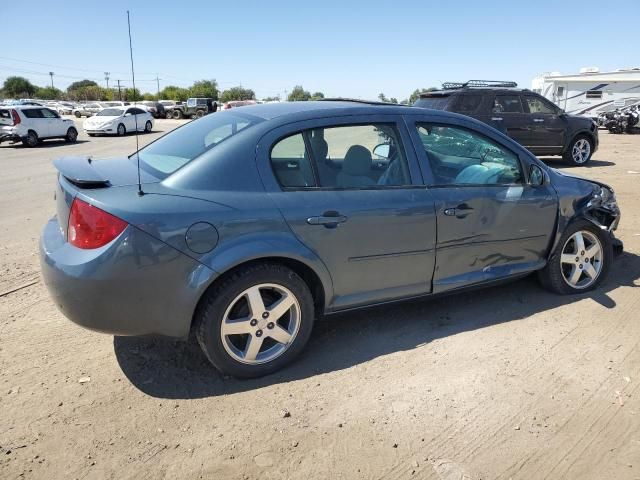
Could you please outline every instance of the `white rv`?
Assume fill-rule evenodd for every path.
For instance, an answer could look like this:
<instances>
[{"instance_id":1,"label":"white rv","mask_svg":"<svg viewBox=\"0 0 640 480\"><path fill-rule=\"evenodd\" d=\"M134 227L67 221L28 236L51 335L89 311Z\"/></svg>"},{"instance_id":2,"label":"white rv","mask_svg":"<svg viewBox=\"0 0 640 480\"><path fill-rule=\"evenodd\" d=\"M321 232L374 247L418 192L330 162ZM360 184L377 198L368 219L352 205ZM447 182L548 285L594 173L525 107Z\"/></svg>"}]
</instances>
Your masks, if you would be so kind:
<instances>
[{"instance_id":1,"label":"white rv","mask_svg":"<svg viewBox=\"0 0 640 480\"><path fill-rule=\"evenodd\" d=\"M595 67L582 68L579 74L563 75L557 72L548 73L532 79L532 90L542 95L556 104L570 114L588 116L595 119L602 112L629 105L640 101L640 67L628 69L622 69L610 72L601 72Z\"/></svg>"}]
</instances>

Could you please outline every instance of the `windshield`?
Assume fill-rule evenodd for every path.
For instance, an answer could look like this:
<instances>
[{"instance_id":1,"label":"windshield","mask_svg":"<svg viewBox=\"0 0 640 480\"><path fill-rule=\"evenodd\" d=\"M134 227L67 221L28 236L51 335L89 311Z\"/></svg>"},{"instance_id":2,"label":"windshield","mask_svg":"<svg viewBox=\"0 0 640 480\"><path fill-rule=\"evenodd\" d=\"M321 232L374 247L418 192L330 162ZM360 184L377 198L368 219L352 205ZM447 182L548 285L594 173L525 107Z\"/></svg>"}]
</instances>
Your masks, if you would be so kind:
<instances>
[{"instance_id":1,"label":"windshield","mask_svg":"<svg viewBox=\"0 0 640 480\"><path fill-rule=\"evenodd\" d=\"M95 115L100 116L120 116L125 112L121 109L113 108L107 108L100 111Z\"/></svg>"},{"instance_id":2,"label":"windshield","mask_svg":"<svg viewBox=\"0 0 640 480\"><path fill-rule=\"evenodd\" d=\"M439 110L444 110L448 103L450 96L434 96L432 97L423 97L418 100L414 105L423 108L427 108Z\"/></svg>"},{"instance_id":3,"label":"windshield","mask_svg":"<svg viewBox=\"0 0 640 480\"><path fill-rule=\"evenodd\" d=\"M263 120L256 117L226 113L211 115L185 125L164 136L141 150L139 156L141 166L155 176L163 179L194 159L241 131ZM135 159L135 154L129 158Z\"/></svg>"}]
</instances>

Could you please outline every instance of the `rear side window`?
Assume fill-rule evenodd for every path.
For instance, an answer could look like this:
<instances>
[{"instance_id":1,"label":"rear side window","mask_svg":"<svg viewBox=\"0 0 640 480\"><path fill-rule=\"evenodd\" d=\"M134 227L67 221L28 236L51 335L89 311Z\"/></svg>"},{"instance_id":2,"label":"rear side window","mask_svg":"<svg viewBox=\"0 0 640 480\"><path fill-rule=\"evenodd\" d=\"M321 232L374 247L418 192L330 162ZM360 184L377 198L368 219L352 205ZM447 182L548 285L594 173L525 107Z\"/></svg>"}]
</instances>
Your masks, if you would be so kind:
<instances>
[{"instance_id":1,"label":"rear side window","mask_svg":"<svg viewBox=\"0 0 640 480\"><path fill-rule=\"evenodd\" d=\"M414 105L419 107L440 110L445 110L449 102L450 98L447 94L447 96L440 96L422 97L417 100Z\"/></svg>"},{"instance_id":2,"label":"rear side window","mask_svg":"<svg viewBox=\"0 0 640 480\"><path fill-rule=\"evenodd\" d=\"M297 188L315 186L314 176L310 161L307 155L304 140L302 133L283 138L273 148L271 152L271 165L280 185L286 188Z\"/></svg>"},{"instance_id":3,"label":"rear side window","mask_svg":"<svg viewBox=\"0 0 640 480\"><path fill-rule=\"evenodd\" d=\"M464 94L457 97L454 109L456 112L463 113L472 113L477 111L480 106L482 102L482 97L479 95L472 95Z\"/></svg>"},{"instance_id":4,"label":"rear side window","mask_svg":"<svg viewBox=\"0 0 640 480\"><path fill-rule=\"evenodd\" d=\"M523 113L523 109L521 101L519 95L498 95L495 97L494 104L492 111L494 113Z\"/></svg>"},{"instance_id":5,"label":"rear side window","mask_svg":"<svg viewBox=\"0 0 640 480\"><path fill-rule=\"evenodd\" d=\"M22 114L27 118L32 118L30 119L39 118L43 118L43 116L42 109L36 109L26 109L22 110Z\"/></svg>"}]
</instances>

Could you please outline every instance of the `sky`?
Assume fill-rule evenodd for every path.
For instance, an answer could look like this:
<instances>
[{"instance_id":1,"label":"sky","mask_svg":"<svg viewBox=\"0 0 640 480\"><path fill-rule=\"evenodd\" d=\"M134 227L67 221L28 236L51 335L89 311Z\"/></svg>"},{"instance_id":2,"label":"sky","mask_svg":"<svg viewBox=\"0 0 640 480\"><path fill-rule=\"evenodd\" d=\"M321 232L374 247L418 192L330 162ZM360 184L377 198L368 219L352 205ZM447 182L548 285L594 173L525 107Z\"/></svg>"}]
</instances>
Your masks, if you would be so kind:
<instances>
[{"instance_id":1,"label":"sky","mask_svg":"<svg viewBox=\"0 0 640 480\"><path fill-rule=\"evenodd\" d=\"M515 80L522 87L531 87L531 78L544 72L576 73L581 67L596 66L603 71L640 65L636 28L640 20L640 0L523 1L423 1L403 0L245 1L143 0L75 1L29 0L27 11L24 2L0 0L0 19L3 40L0 49L0 83L13 74L23 76L40 85L50 85L49 71L54 71L54 86L64 88L73 81L90 78L105 86L104 72L110 72L110 86L119 78L123 85L131 86L126 10L130 11L137 87L144 92L156 93L156 76L160 77L160 88L169 85L187 86L199 79L216 79L221 89L238 85L255 90L258 98L285 94L298 84L311 92L322 91L326 96L374 99L381 93L402 100L417 88L438 87L442 82L475 79Z\"/></svg>"}]
</instances>

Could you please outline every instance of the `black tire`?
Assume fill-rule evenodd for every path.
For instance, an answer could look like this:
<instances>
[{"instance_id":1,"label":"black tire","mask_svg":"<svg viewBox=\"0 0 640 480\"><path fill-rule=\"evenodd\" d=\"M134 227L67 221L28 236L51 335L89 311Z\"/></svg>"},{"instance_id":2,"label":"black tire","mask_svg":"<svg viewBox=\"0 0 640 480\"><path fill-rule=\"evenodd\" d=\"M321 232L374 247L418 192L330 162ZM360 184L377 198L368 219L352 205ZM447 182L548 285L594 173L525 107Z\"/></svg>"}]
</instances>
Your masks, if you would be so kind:
<instances>
[{"instance_id":1,"label":"black tire","mask_svg":"<svg viewBox=\"0 0 640 480\"><path fill-rule=\"evenodd\" d=\"M36 132L32 130L29 130L27 135L24 140L23 138L23 143L24 145L32 148L37 146L40 142L40 140Z\"/></svg>"},{"instance_id":2,"label":"black tire","mask_svg":"<svg viewBox=\"0 0 640 480\"><path fill-rule=\"evenodd\" d=\"M117 134L118 136L122 136L126 134L126 127L123 125L125 124L120 123L117 128Z\"/></svg>"},{"instance_id":3,"label":"black tire","mask_svg":"<svg viewBox=\"0 0 640 480\"><path fill-rule=\"evenodd\" d=\"M607 276L614 257L613 247L611 239L608 233L599 228L589 221L580 219L573 222L566 228L560 239L545 268L538 272L538 277L540 282L544 288L553 292L564 295L584 293L592 290L598 287ZM603 254L602 267L595 281L587 287L583 288L574 288L565 281L562 270L561 255L566 242L570 237L578 231L586 231L596 236L600 242Z\"/></svg>"},{"instance_id":4,"label":"black tire","mask_svg":"<svg viewBox=\"0 0 640 480\"><path fill-rule=\"evenodd\" d=\"M174 119L181 119L183 118L182 113L179 109L175 109L173 112L172 117Z\"/></svg>"},{"instance_id":5,"label":"black tire","mask_svg":"<svg viewBox=\"0 0 640 480\"><path fill-rule=\"evenodd\" d=\"M165 114L165 118L167 119L171 119L172 117L172 111L167 111Z\"/></svg>"},{"instance_id":6,"label":"black tire","mask_svg":"<svg viewBox=\"0 0 640 480\"><path fill-rule=\"evenodd\" d=\"M205 111L203 110L197 110L196 113L196 118L201 118L205 115Z\"/></svg>"},{"instance_id":7,"label":"black tire","mask_svg":"<svg viewBox=\"0 0 640 480\"><path fill-rule=\"evenodd\" d=\"M153 128L152 123L151 121L147 121L145 125L145 129L144 132L147 133L151 133Z\"/></svg>"},{"instance_id":8,"label":"black tire","mask_svg":"<svg viewBox=\"0 0 640 480\"><path fill-rule=\"evenodd\" d=\"M81 118L82 116L80 112L75 112L74 114L76 118Z\"/></svg>"},{"instance_id":9,"label":"black tire","mask_svg":"<svg viewBox=\"0 0 640 480\"><path fill-rule=\"evenodd\" d=\"M310 337L314 320L314 302L308 286L295 272L282 265L274 263L263 263L241 268L231 274L220 283L208 291L201 301L196 313L194 326L196 337L203 351L212 364L222 373L241 378L254 378L270 374L284 367L300 354ZM260 364L245 364L233 358L224 347L221 333L221 326L226 310L242 292L253 286L266 283L283 286L293 293L300 307L300 323L298 331L293 341L285 351L271 361Z\"/></svg>"},{"instance_id":10,"label":"black tire","mask_svg":"<svg viewBox=\"0 0 640 480\"><path fill-rule=\"evenodd\" d=\"M568 164L574 166L581 166L586 164L590 161L593 154L593 140L589 136L582 134L578 134L571 142L567 150L563 155L563 160ZM576 160L573 155L573 151L577 143L584 140L588 141L589 147L589 153L586 159L582 160Z\"/></svg>"},{"instance_id":11,"label":"black tire","mask_svg":"<svg viewBox=\"0 0 640 480\"><path fill-rule=\"evenodd\" d=\"M65 137L65 141L68 143L75 143L77 140L78 134L77 130L73 127L70 127L67 131L67 133Z\"/></svg>"}]
</instances>

